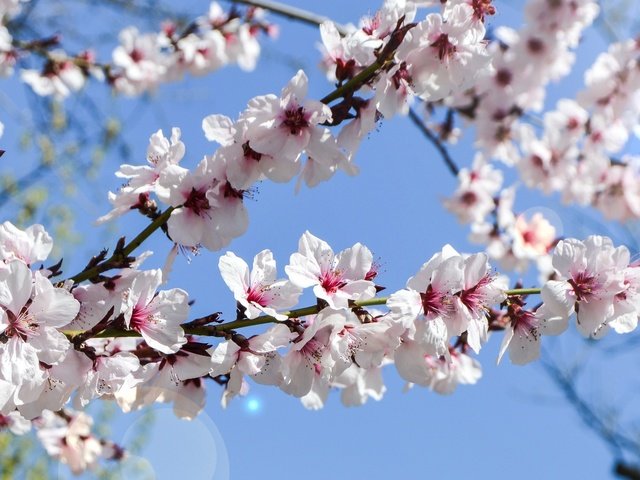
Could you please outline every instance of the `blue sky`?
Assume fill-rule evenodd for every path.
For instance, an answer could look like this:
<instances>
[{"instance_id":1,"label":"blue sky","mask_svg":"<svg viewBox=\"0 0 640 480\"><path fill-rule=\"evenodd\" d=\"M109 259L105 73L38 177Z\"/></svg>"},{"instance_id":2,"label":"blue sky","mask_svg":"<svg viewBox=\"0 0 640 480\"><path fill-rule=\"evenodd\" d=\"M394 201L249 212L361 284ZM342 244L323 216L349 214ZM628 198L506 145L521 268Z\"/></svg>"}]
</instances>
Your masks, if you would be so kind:
<instances>
[{"instance_id":1,"label":"blue sky","mask_svg":"<svg viewBox=\"0 0 640 480\"><path fill-rule=\"evenodd\" d=\"M405 478L545 478L608 478L613 459L600 441L585 428L538 364L520 368L507 363L494 366L501 335L495 335L480 354L484 377L477 385L460 388L447 398L417 387L404 394L402 381L390 367L384 375L388 390L384 399L355 409L341 406L338 395L332 394L323 411L307 412L297 400L275 389L253 385L248 398L235 400L226 411L219 406L220 389L211 381L206 411L192 423L175 421L165 406L156 406L156 422L146 453L146 471L163 480L188 475L190 479L256 478L304 479L349 478L385 479L400 475ZM383 267L378 280L390 292L401 288L426 260L448 242L460 251L473 252L480 248L467 242L468 229L444 211L439 201L452 192L456 184L436 152L406 118L397 118L384 123L365 140L356 160L362 171L356 178L341 174L317 187L294 193L294 185L262 183L248 202L250 229L227 249L248 260L265 247L274 251L281 274L302 233L307 229L330 243L336 252L360 241L370 248ZM276 41L264 40L264 53L255 72L247 74L231 66L204 78L189 78L178 84L162 87L147 105L120 97L109 101L99 86L89 89L105 113L127 118L125 137L132 147L132 158L143 162L149 135L161 127L168 136L171 126L180 127L188 151L183 164L193 166L216 147L205 140L200 127L203 116L218 112L235 118L253 95L279 92L299 67L310 76L310 96L319 98L332 89L318 69L318 29L272 17L281 27L281 35ZM191 312L194 317L221 310L229 320L234 314L234 301L216 270L221 251L177 261L170 285L187 289L196 302ZM90 223L109 209L105 191L116 189L120 182L112 174L121 161L116 152L110 152L97 185L72 199L86 242L64 254L67 273L75 271L100 249L110 226L97 235ZM596 230L600 217L592 212L560 206L558 199L519 189L517 210L545 208L559 215L565 235L583 236ZM378 1L343 2L333 0L321 2L290 2L347 23L379 8ZM551 90L550 105L561 95L571 96L582 83L581 71L607 46L593 29L581 46L576 74ZM594 365L591 389L606 377L607 388L614 392L635 371L622 360L604 373ZM499 13L490 24L519 27L523 2L498 3ZM546 343L553 355L562 350L564 358L572 358L587 347L569 335L569 339ZM140 415L118 415L113 439L125 443ZM144 267L161 266L171 245L158 234L147 245L156 254ZM470 165L474 153L468 137L451 151L459 165ZM119 231L132 237L145 223L132 216L118 221ZM4 80L3 87L18 107L26 108L25 91ZM4 145L16 141L17 129L0 116L6 125ZM187 7L196 13L205 12L206 2L193 2ZM1 160L7 165L20 161L10 153ZM10 205L3 214L11 219Z\"/></svg>"}]
</instances>

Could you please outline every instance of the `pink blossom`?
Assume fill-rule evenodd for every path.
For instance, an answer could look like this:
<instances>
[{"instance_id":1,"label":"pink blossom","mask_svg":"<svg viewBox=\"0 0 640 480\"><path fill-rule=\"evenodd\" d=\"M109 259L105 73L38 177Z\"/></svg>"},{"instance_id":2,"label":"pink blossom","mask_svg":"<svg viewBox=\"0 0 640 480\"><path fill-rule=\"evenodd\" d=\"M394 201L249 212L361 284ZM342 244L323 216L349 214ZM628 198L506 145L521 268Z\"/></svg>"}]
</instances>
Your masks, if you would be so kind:
<instances>
[{"instance_id":1,"label":"pink blossom","mask_svg":"<svg viewBox=\"0 0 640 480\"><path fill-rule=\"evenodd\" d=\"M270 250L263 250L254 257L253 266L251 272L245 261L229 251L219 259L219 268L224 281L232 291L236 300L244 310L243 314L250 319L255 318L261 314L270 315L279 320L286 320L287 316L277 313L277 310L287 309L295 306L302 291L299 287L294 286L289 280L276 280L276 263Z\"/></svg>"},{"instance_id":2,"label":"pink blossom","mask_svg":"<svg viewBox=\"0 0 640 480\"><path fill-rule=\"evenodd\" d=\"M298 252L291 255L289 264L284 269L294 285L303 288L313 287L313 291L317 298L324 300L333 308L346 308L350 300L365 300L371 298L375 295L375 284L367 278L373 263L373 257L368 248L358 243L336 255L328 244L307 231L300 237Z\"/></svg>"}]
</instances>

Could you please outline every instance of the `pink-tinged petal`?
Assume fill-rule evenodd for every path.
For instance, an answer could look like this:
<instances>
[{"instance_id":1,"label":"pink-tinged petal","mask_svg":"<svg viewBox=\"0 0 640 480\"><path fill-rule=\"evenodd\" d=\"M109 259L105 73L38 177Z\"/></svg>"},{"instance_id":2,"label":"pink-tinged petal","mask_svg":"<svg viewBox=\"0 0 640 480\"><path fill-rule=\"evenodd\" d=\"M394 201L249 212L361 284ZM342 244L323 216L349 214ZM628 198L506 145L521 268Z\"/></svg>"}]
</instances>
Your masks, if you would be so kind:
<instances>
[{"instance_id":1,"label":"pink-tinged petal","mask_svg":"<svg viewBox=\"0 0 640 480\"><path fill-rule=\"evenodd\" d=\"M373 282L366 280L358 280L354 281L350 281L343 287L340 290L348 295L349 298L353 300L365 300L373 298L375 296L376 292L375 286Z\"/></svg>"},{"instance_id":2,"label":"pink-tinged petal","mask_svg":"<svg viewBox=\"0 0 640 480\"><path fill-rule=\"evenodd\" d=\"M53 365L58 363L63 360L67 351L71 348L71 344L65 335L54 328L48 327L39 328L39 335L34 336L29 339L29 344L31 344L38 353L38 360L49 365Z\"/></svg>"},{"instance_id":3,"label":"pink-tinged petal","mask_svg":"<svg viewBox=\"0 0 640 480\"><path fill-rule=\"evenodd\" d=\"M451 336L448 331L445 322L440 318L436 318L426 321L419 321L416 325L416 331L414 335L415 342L423 349L424 353L438 358L441 356L449 357L449 353L447 345L448 341Z\"/></svg>"},{"instance_id":4,"label":"pink-tinged petal","mask_svg":"<svg viewBox=\"0 0 640 480\"><path fill-rule=\"evenodd\" d=\"M0 413L7 414L14 409L13 404L10 400L13 396L16 389L15 385L7 381L0 379Z\"/></svg>"},{"instance_id":5,"label":"pink-tinged petal","mask_svg":"<svg viewBox=\"0 0 640 480\"><path fill-rule=\"evenodd\" d=\"M2 309L0 309L0 334L4 332L9 325L7 313Z\"/></svg>"},{"instance_id":6,"label":"pink-tinged petal","mask_svg":"<svg viewBox=\"0 0 640 480\"><path fill-rule=\"evenodd\" d=\"M162 270L157 269L141 272L136 276L132 283L129 297L134 300L135 304L145 306L152 302L156 294L158 288L162 283Z\"/></svg>"},{"instance_id":7,"label":"pink-tinged petal","mask_svg":"<svg viewBox=\"0 0 640 480\"><path fill-rule=\"evenodd\" d=\"M554 267L558 272L566 277L570 277L572 271L582 271L586 268L585 249L584 245L580 241L573 239L566 239L559 242L554 250L552 262Z\"/></svg>"},{"instance_id":8,"label":"pink-tinged petal","mask_svg":"<svg viewBox=\"0 0 640 480\"><path fill-rule=\"evenodd\" d=\"M268 300L268 304L275 309L287 309L296 305L300 296L302 293L302 289L296 286L291 282L287 280L281 280L271 284L264 294Z\"/></svg>"},{"instance_id":9,"label":"pink-tinged petal","mask_svg":"<svg viewBox=\"0 0 640 480\"><path fill-rule=\"evenodd\" d=\"M411 290L401 290L392 294L387 301L387 306L391 312L391 317L394 323L400 323L405 329L410 327L422 310L422 303L420 295L418 292Z\"/></svg>"},{"instance_id":10,"label":"pink-tinged petal","mask_svg":"<svg viewBox=\"0 0 640 480\"><path fill-rule=\"evenodd\" d=\"M568 327L568 316L556 313L556 312L549 308L548 304L544 304L538 308L535 315L539 320L539 332L544 335L558 335L564 332Z\"/></svg>"},{"instance_id":11,"label":"pink-tinged petal","mask_svg":"<svg viewBox=\"0 0 640 480\"><path fill-rule=\"evenodd\" d=\"M284 126L281 126L278 131L278 135L284 135L285 141L279 149L268 151L266 150L262 153L267 153L273 156L278 157L286 161L293 162L297 160L299 156L309 144L311 136L309 129L303 129L294 134Z\"/></svg>"},{"instance_id":12,"label":"pink-tinged petal","mask_svg":"<svg viewBox=\"0 0 640 480\"><path fill-rule=\"evenodd\" d=\"M629 333L633 331L637 328L638 322L638 312L634 310L630 312L616 316L614 320L610 321L608 325L614 329L618 334L624 334Z\"/></svg>"},{"instance_id":13,"label":"pink-tinged petal","mask_svg":"<svg viewBox=\"0 0 640 480\"><path fill-rule=\"evenodd\" d=\"M235 396L239 395L243 396L247 394L249 390L248 384L244 381L243 374L236 366L231 371L225 390L223 393L221 401L221 407L226 408L229 404L229 403Z\"/></svg>"},{"instance_id":14,"label":"pink-tinged petal","mask_svg":"<svg viewBox=\"0 0 640 480\"><path fill-rule=\"evenodd\" d=\"M202 120L202 128L205 134L207 140L216 142L223 146L229 145L233 143L236 130L233 122L230 118L223 115L209 115Z\"/></svg>"},{"instance_id":15,"label":"pink-tinged petal","mask_svg":"<svg viewBox=\"0 0 640 480\"><path fill-rule=\"evenodd\" d=\"M581 302L579 306L579 311L576 317L576 322L578 330L583 336L594 336L613 314L613 306L610 299L603 300L593 300L589 302Z\"/></svg>"},{"instance_id":16,"label":"pink-tinged petal","mask_svg":"<svg viewBox=\"0 0 640 480\"><path fill-rule=\"evenodd\" d=\"M337 261L336 270L340 271L346 279L363 279L370 270L373 262L373 256L370 250L365 246L357 242L353 247L345 249L337 257Z\"/></svg>"},{"instance_id":17,"label":"pink-tinged petal","mask_svg":"<svg viewBox=\"0 0 640 480\"><path fill-rule=\"evenodd\" d=\"M540 336L536 330L527 331L523 329L518 329L514 334L509 346L509 357L512 363L519 365L523 365L532 362L540 357L540 349L541 347Z\"/></svg>"},{"instance_id":18,"label":"pink-tinged petal","mask_svg":"<svg viewBox=\"0 0 640 480\"><path fill-rule=\"evenodd\" d=\"M490 269L488 260L488 256L484 253L480 253L469 256L464 262L464 288L469 288L476 285L486 276Z\"/></svg>"},{"instance_id":19,"label":"pink-tinged petal","mask_svg":"<svg viewBox=\"0 0 640 480\"><path fill-rule=\"evenodd\" d=\"M489 327L487 319L483 315L483 317L473 319L469 322L467 330L467 343L477 355L480 351L482 344L487 342L488 336L488 327Z\"/></svg>"},{"instance_id":20,"label":"pink-tinged petal","mask_svg":"<svg viewBox=\"0 0 640 480\"><path fill-rule=\"evenodd\" d=\"M325 21L320 25L320 29L321 39L324 46L329 53L335 52L339 51L342 47L342 38L334 22L330 21Z\"/></svg>"},{"instance_id":21,"label":"pink-tinged petal","mask_svg":"<svg viewBox=\"0 0 640 480\"><path fill-rule=\"evenodd\" d=\"M249 342L251 350L257 353L266 353L274 351L279 348L287 347L295 335L289 329L286 325L278 324L269 329L265 332L250 339Z\"/></svg>"},{"instance_id":22,"label":"pink-tinged petal","mask_svg":"<svg viewBox=\"0 0 640 480\"><path fill-rule=\"evenodd\" d=\"M254 258L252 271L251 272L251 285L265 284L272 283L276 280L277 275L276 266L276 262L271 251L266 249L257 254Z\"/></svg>"},{"instance_id":23,"label":"pink-tinged petal","mask_svg":"<svg viewBox=\"0 0 640 480\"><path fill-rule=\"evenodd\" d=\"M204 409L206 397L204 388L194 383L189 383L182 386L182 388L175 394L173 406L174 414L179 418L187 420L192 420Z\"/></svg>"},{"instance_id":24,"label":"pink-tinged petal","mask_svg":"<svg viewBox=\"0 0 640 480\"><path fill-rule=\"evenodd\" d=\"M212 251L216 251L226 246L235 238L245 233L249 222L248 217L248 213L242 201L235 199L230 200L225 199L217 209L213 212L211 221L204 225L204 230L203 237L201 242L203 246ZM209 194L206 198L210 198Z\"/></svg>"},{"instance_id":25,"label":"pink-tinged petal","mask_svg":"<svg viewBox=\"0 0 640 480\"><path fill-rule=\"evenodd\" d=\"M324 405L328 397L330 389L330 384L320 378L316 377L309 392L300 399L302 404L306 409L313 410L318 410L324 407Z\"/></svg>"},{"instance_id":26,"label":"pink-tinged petal","mask_svg":"<svg viewBox=\"0 0 640 480\"><path fill-rule=\"evenodd\" d=\"M571 285L565 281L557 281L553 280L548 282L541 288L541 296L544 303L547 307L548 311L560 316L567 317L574 311L575 299Z\"/></svg>"},{"instance_id":27,"label":"pink-tinged petal","mask_svg":"<svg viewBox=\"0 0 640 480\"><path fill-rule=\"evenodd\" d=\"M405 380L412 383L425 386L429 384L430 376L427 365L425 361L425 354L423 349L415 342L409 341L404 341L394 353L394 360L395 366L400 376Z\"/></svg>"},{"instance_id":28,"label":"pink-tinged petal","mask_svg":"<svg viewBox=\"0 0 640 480\"><path fill-rule=\"evenodd\" d=\"M446 258L442 263L433 273L431 283L436 290L442 292L448 292L455 293L459 291L463 288L464 260L462 256Z\"/></svg>"},{"instance_id":29,"label":"pink-tinged petal","mask_svg":"<svg viewBox=\"0 0 640 480\"><path fill-rule=\"evenodd\" d=\"M202 377L210 372L212 365L211 357L207 355L191 354L187 354L189 355L176 357L176 362L172 365L175 375L178 380L183 381L190 379Z\"/></svg>"},{"instance_id":30,"label":"pink-tinged petal","mask_svg":"<svg viewBox=\"0 0 640 480\"><path fill-rule=\"evenodd\" d=\"M184 332L180 326L167 324L163 322L157 322L155 323L150 323L144 327L140 328L140 332L146 343L152 348L162 353L169 354L177 352L187 341Z\"/></svg>"},{"instance_id":31,"label":"pink-tinged petal","mask_svg":"<svg viewBox=\"0 0 640 480\"><path fill-rule=\"evenodd\" d=\"M265 362L265 358L261 355L257 355L247 352L242 352L239 357L237 364L237 369L243 373L247 375L254 375L260 372L262 366Z\"/></svg>"},{"instance_id":32,"label":"pink-tinged petal","mask_svg":"<svg viewBox=\"0 0 640 480\"><path fill-rule=\"evenodd\" d=\"M262 366L260 372L255 375L251 376L254 381L259 384L280 386L283 380L282 369L282 357L275 352L263 354L264 360L265 360Z\"/></svg>"},{"instance_id":33,"label":"pink-tinged petal","mask_svg":"<svg viewBox=\"0 0 640 480\"><path fill-rule=\"evenodd\" d=\"M211 354L212 368L209 374L213 377L220 375L228 374L238 358L238 353L240 348L234 341L226 341L217 345L214 350L210 352Z\"/></svg>"},{"instance_id":34,"label":"pink-tinged petal","mask_svg":"<svg viewBox=\"0 0 640 480\"><path fill-rule=\"evenodd\" d=\"M301 166L300 157L289 159L280 158L276 156L264 155L260 160L259 165L260 171L269 179L275 182L280 183L288 182L299 173Z\"/></svg>"},{"instance_id":35,"label":"pink-tinged petal","mask_svg":"<svg viewBox=\"0 0 640 480\"><path fill-rule=\"evenodd\" d=\"M334 253L328 243L316 237L308 231L306 231L299 240L298 249L300 254L306 257L315 259L317 264L322 268L329 268L332 264L334 257Z\"/></svg>"},{"instance_id":36,"label":"pink-tinged petal","mask_svg":"<svg viewBox=\"0 0 640 480\"><path fill-rule=\"evenodd\" d=\"M514 337L514 329L510 326L506 326L508 327L504 330L503 339L500 348L496 364L500 364L501 361L504 354L510 346L510 343Z\"/></svg>"},{"instance_id":37,"label":"pink-tinged petal","mask_svg":"<svg viewBox=\"0 0 640 480\"><path fill-rule=\"evenodd\" d=\"M237 301L240 298L245 298L250 286L249 279L249 268L246 262L231 252L227 252L224 256L220 257L218 265L222 277L224 281L233 293Z\"/></svg>"},{"instance_id":38,"label":"pink-tinged petal","mask_svg":"<svg viewBox=\"0 0 640 480\"><path fill-rule=\"evenodd\" d=\"M308 78L303 70L299 70L291 79L286 86L282 89L281 96L284 98L289 97L293 97L297 99L303 99L306 97L308 88Z\"/></svg>"},{"instance_id":39,"label":"pink-tinged petal","mask_svg":"<svg viewBox=\"0 0 640 480\"><path fill-rule=\"evenodd\" d=\"M171 238L178 244L190 247L194 247L198 245L202 242L205 228L201 218L196 215L189 209L184 208L180 208L173 211L168 221L168 232Z\"/></svg>"},{"instance_id":40,"label":"pink-tinged petal","mask_svg":"<svg viewBox=\"0 0 640 480\"><path fill-rule=\"evenodd\" d=\"M316 374L314 365L302 354L297 351L290 351L283 361L283 368L284 382L281 386L282 390L289 394L297 397L301 397L305 395L310 391Z\"/></svg>"},{"instance_id":41,"label":"pink-tinged petal","mask_svg":"<svg viewBox=\"0 0 640 480\"><path fill-rule=\"evenodd\" d=\"M250 148L256 152L273 156L278 156L280 152L282 152L288 144L290 135L286 130L275 127L271 127L269 128L265 128L255 129L254 132L249 141ZM302 151L305 145L301 145L297 153L294 157ZM288 146L288 149L291 150L292 146ZM288 156L282 155L286 158L290 158Z\"/></svg>"},{"instance_id":42,"label":"pink-tinged petal","mask_svg":"<svg viewBox=\"0 0 640 480\"><path fill-rule=\"evenodd\" d=\"M290 258L289 265L285 266L285 271L292 283L300 288L307 288L315 285L319 283L319 279L322 273L321 269L314 258L310 258L300 253L293 253Z\"/></svg>"},{"instance_id":43,"label":"pink-tinged petal","mask_svg":"<svg viewBox=\"0 0 640 480\"><path fill-rule=\"evenodd\" d=\"M0 348L0 376L6 380L17 386L24 382L39 379L43 382L44 378L42 371L40 370L37 352L33 346L26 342L15 336L8 339L3 348Z\"/></svg>"},{"instance_id":44,"label":"pink-tinged petal","mask_svg":"<svg viewBox=\"0 0 640 480\"><path fill-rule=\"evenodd\" d=\"M80 304L73 296L70 292L61 288L55 288L48 279L36 272L35 279L35 285L36 295L29 309L30 313L34 315L38 323L55 328L60 328L68 324L75 318L78 313L80 308Z\"/></svg>"},{"instance_id":45,"label":"pink-tinged petal","mask_svg":"<svg viewBox=\"0 0 640 480\"><path fill-rule=\"evenodd\" d=\"M6 269L0 269L0 304L6 307L6 309L16 315L18 315L31 296L32 290L32 274L28 267L22 262L18 260L14 260L7 265Z\"/></svg>"}]
</instances>

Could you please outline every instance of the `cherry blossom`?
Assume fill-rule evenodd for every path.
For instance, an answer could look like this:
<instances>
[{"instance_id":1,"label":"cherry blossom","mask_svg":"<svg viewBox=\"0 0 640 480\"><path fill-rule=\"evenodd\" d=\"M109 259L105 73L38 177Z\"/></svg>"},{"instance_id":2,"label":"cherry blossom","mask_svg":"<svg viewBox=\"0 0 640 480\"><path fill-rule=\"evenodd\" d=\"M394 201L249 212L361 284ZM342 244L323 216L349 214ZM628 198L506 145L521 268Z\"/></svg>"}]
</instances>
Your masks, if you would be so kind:
<instances>
[{"instance_id":1,"label":"cherry blossom","mask_svg":"<svg viewBox=\"0 0 640 480\"><path fill-rule=\"evenodd\" d=\"M370 279L373 263L373 257L368 248L358 243L352 247L343 251L336 255L328 244L307 231L300 237L298 252L291 255L290 262L284 269L294 285L302 288L313 287L313 291L317 298L324 300L333 308L347 307L349 300L365 300L375 295L375 285Z\"/></svg>"},{"instance_id":2,"label":"cherry blossom","mask_svg":"<svg viewBox=\"0 0 640 480\"><path fill-rule=\"evenodd\" d=\"M560 240L553 253L553 266L561 279L551 280L543 286L541 295L544 303L551 312L560 317L558 328L566 328L568 317L575 312L578 330L585 336L599 336L606 332L607 323L615 319L613 301L615 296L626 291L623 273L629 262L629 252L626 247L614 247L610 239L598 236L591 236L584 242L574 239Z\"/></svg>"},{"instance_id":3,"label":"cherry blossom","mask_svg":"<svg viewBox=\"0 0 640 480\"><path fill-rule=\"evenodd\" d=\"M219 268L224 281L232 291L237 302L243 308L246 318L251 319L263 313L280 320L286 320L287 316L277 313L277 310L287 309L296 305L302 290L287 280L276 280L276 263L270 250L263 250L254 257L253 266L251 272L245 261L239 258L229 251L219 259Z\"/></svg>"}]
</instances>

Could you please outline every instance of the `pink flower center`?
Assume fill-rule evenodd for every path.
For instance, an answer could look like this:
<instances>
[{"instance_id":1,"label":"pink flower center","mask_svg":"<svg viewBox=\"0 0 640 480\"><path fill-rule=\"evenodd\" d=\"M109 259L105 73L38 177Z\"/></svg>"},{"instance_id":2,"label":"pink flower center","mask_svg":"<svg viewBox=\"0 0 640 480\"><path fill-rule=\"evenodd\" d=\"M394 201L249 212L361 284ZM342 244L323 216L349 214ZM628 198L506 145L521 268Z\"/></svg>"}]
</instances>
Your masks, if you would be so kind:
<instances>
[{"instance_id":1,"label":"pink flower center","mask_svg":"<svg viewBox=\"0 0 640 480\"><path fill-rule=\"evenodd\" d=\"M434 317L441 316L445 316L451 312L453 308L453 305L450 300L448 295L433 289L432 285L429 285L425 293L421 293L422 304L425 316L430 316Z\"/></svg>"},{"instance_id":2,"label":"pink flower center","mask_svg":"<svg viewBox=\"0 0 640 480\"><path fill-rule=\"evenodd\" d=\"M137 63L144 59L144 54L139 50L135 48L130 52L130 56L134 63Z\"/></svg>"},{"instance_id":3,"label":"pink flower center","mask_svg":"<svg viewBox=\"0 0 640 480\"><path fill-rule=\"evenodd\" d=\"M210 205L206 195L205 189L198 189L192 188L184 204L184 207L193 211L196 215L201 216L210 209Z\"/></svg>"},{"instance_id":4,"label":"pink flower center","mask_svg":"<svg viewBox=\"0 0 640 480\"><path fill-rule=\"evenodd\" d=\"M250 147L249 142L245 142L242 146L244 157L247 159L251 159L256 161L256 162L260 161L262 157L261 153L257 152Z\"/></svg>"},{"instance_id":5,"label":"pink flower center","mask_svg":"<svg viewBox=\"0 0 640 480\"><path fill-rule=\"evenodd\" d=\"M467 206L470 207L476 204L478 199L477 195L472 191L466 191L460 198L462 203Z\"/></svg>"},{"instance_id":6,"label":"pink flower center","mask_svg":"<svg viewBox=\"0 0 640 480\"><path fill-rule=\"evenodd\" d=\"M468 289L464 290L460 293L460 298L463 304L471 311L475 313L479 313L488 307L485 305L486 299L484 289L492 282L492 277L486 274L476 285Z\"/></svg>"},{"instance_id":7,"label":"pink flower center","mask_svg":"<svg viewBox=\"0 0 640 480\"><path fill-rule=\"evenodd\" d=\"M329 270L321 274L320 281L322 288L328 293L334 293L338 290L344 287L346 283L343 278L341 273L339 271Z\"/></svg>"},{"instance_id":8,"label":"pink flower center","mask_svg":"<svg viewBox=\"0 0 640 480\"><path fill-rule=\"evenodd\" d=\"M27 308L23 308L17 317L13 312L7 310L6 312L9 322L9 326L5 329L4 334L8 337L18 336L24 341L31 337L37 335L38 324L33 316L29 314Z\"/></svg>"},{"instance_id":9,"label":"pink flower center","mask_svg":"<svg viewBox=\"0 0 640 480\"><path fill-rule=\"evenodd\" d=\"M139 331L145 327L149 323L152 318L152 312L149 306L136 305L133 310L132 315L130 321L130 328L134 330Z\"/></svg>"},{"instance_id":10,"label":"pink flower center","mask_svg":"<svg viewBox=\"0 0 640 480\"><path fill-rule=\"evenodd\" d=\"M504 87L510 85L513 77L512 72L505 68L501 68L503 69L499 69L496 73L496 77L495 77L498 84Z\"/></svg>"},{"instance_id":11,"label":"pink flower center","mask_svg":"<svg viewBox=\"0 0 640 480\"><path fill-rule=\"evenodd\" d=\"M402 62L399 68L393 76L392 79L395 88L399 90L404 83L411 84L412 78L406 67L406 62Z\"/></svg>"},{"instance_id":12,"label":"pink flower center","mask_svg":"<svg viewBox=\"0 0 640 480\"><path fill-rule=\"evenodd\" d=\"M324 347L319 341L312 337L300 350L301 354L311 360L314 365L319 364L322 358L322 354Z\"/></svg>"},{"instance_id":13,"label":"pink flower center","mask_svg":"<svg viewBox=\"0 0 640 480\"><path fill-rule=\"evenodd\" d=\"M250 287L247 293L247 301L250 302L255 303L259 305L264 307L268 305L270 300L266 294L264 287L260 285L261 286Z\"/></svg>"},{"instance_id":14,"label":"pink flower center","mask_svg":"<svg viewBox=\"0 0 640 480\"><path fill-rule=\"evenodd\" d=\"M289 130L292 135L298 135L301 131L309 126L309 125L304 108L305 107L300 106L296 107L291 107L284 111L285 120L281 123Z\"/></svg>"},{"instance_id":15,"label":"pink flower center","mask_svg":"<svg viewBox=\"0 0 640 480\"><path fill-rule=\"evenodd\" d=\"M483 22L484 22L485 16L488 15L490 16L496 13L495 7L491 4L492 0L473 0L471 5L474 11L474 17Z\"/></svg>"},{"instance_id":16,"label":"pink flower center","mask_svg":"<svg viewBox=\"0 0 640 480\"><path fill-rule=\"evenodd\" d=\"M589 298L594 295L594 291L598 289L600 285L599 284L596 277L588 274L585 272L580 272L571 279L567 281L572 287L578 301L588 302Z\"/></svg>"},{"instance_id":17,"label":"pink flower center","mask_svg":"<svg viewBox=\"0 0 640 480\"><path fill-rule=\"evenodd\" d=\"M368 35L373 35L374 31L379 28L381 24L381 19L379 11L375 16L365 20L363 24L362 30Z\"/></svg>"},{"instance_id":18,"label":"pink flower center","mask_svg":"<svg viewBox=\"0 0 640 480\"><path fill-rule=\"evenodd\" d=\"M447 58L452 56L457 51L457 47L450 42L448 34L442 33L430 46L438 50L438 57L441 61Z\"/></svg>"}]
</instances>

